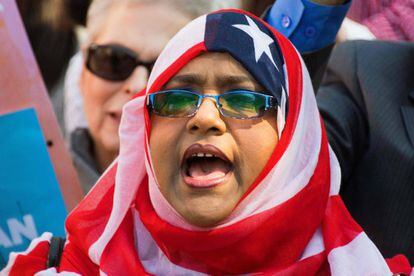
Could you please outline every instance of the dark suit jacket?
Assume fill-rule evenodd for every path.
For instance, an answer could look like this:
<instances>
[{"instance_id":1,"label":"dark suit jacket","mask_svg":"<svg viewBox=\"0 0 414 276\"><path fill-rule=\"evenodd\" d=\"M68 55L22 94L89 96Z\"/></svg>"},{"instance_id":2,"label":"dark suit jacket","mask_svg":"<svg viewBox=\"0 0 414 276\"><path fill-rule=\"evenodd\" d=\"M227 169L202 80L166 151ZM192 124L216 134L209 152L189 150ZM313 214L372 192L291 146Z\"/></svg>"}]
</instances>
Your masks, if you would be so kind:
<instances>
[{"instance_id":1,"label":"dark suit jacket","mask_svg":"<svg viewBox=\"0 0 414 276\"><path fill-rule=\"evenodd\" d=\"M325 77L317 94L318 105L326 127L330 143L340 162L343 180L341 194L350 212L378 247L385 257L390 257L398 253L404 253L414 264L414 43L398 43L374 41L355 41L342 44L334 49Z\"/></svg>"}]
</instances>

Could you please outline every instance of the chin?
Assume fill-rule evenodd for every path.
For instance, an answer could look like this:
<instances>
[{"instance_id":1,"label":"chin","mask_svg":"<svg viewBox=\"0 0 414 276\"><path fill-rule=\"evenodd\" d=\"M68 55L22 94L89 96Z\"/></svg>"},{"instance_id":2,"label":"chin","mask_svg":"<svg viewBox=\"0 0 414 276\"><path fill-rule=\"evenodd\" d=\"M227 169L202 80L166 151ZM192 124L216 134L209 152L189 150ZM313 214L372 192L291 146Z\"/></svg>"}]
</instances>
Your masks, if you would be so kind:
<instances>
[{"instance_id":1,"label":"chin","mask_svg":"<svg viewBox=\"0 0 414 276\"><path fill-rule=\"evenodd\" d=\"M216 185L205 187L198 187L188 184L183 178L183 174L178 176L178 182L174 186L179 189L173 189L174 193L168 193L164 195L170 203L187 222L195 226L205 228L213 227L219 225L229 217L241 196L238 184L233 174L224 181Z\"/></svg>"},{"instance_id":2,"label":"chin","mask_svg":"<svg viewBox=\"0 0 414 276\"><path fill-rule=\"evenodd\" d=\"M227 216L222 216L218 217L214 216L210 216L209 214L202 214L199 213L195 214L191 214L191 217L187 219L186 217L186 221L195 226L202 228L209 228L214 227L220 225L222 221L224 221Z\"/></svg>"},{"instance_id":3,"label":"chin","mask_svg":"<svg viewBox=\"0 0 414 276\"><path fill-rule=\"evenodd\" d=\"M221 224L231 213L234 207L231 201L219 198L215 195L213 199L212 196L207 197L203 197L193 198L188 200L183 204L185 207L183 211L184 212L180 212L186 221L195 226L206 228L213 227Z\"/></svg>"}]
</instances>

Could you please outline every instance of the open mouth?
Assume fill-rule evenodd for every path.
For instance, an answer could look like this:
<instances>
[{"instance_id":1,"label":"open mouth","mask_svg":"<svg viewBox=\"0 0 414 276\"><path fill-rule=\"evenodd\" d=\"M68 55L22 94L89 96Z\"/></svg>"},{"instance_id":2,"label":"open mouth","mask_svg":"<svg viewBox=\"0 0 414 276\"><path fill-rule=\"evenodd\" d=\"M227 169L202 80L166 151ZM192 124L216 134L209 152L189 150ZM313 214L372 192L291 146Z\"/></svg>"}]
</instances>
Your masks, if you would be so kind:
<instances>
[{"instance_id":1,"label":"open mouth","mask_svg":"<svg viewBox=\"0 0 414 276\"><path fill-rule=\"evenodd\" d=\"M188 186L199 188L210 188L226 181L233 171L233 164L226 156L223 152L216 147L211 145L206 145L194 144L187 149L184 155L181 167L184 181Z\"/></svg>"}]
</instances>

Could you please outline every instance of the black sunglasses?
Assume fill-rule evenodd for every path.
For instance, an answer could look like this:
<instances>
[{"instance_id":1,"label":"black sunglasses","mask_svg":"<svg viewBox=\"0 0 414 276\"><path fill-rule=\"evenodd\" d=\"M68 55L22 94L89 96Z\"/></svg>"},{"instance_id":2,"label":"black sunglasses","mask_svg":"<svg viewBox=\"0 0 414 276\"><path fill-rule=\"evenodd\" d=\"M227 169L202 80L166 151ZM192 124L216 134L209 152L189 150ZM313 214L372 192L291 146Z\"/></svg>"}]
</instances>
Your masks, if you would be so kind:
<instances>
[{"instance_id":1,"label":"black sunglasses","mask_svg":"<svg viewBox=\"0 0 414 276\"><path fill-rule=\"evenodd\" d=\"M156 61L146 62L140 60L134 51L123 46L115 44L109 44L103 45L91 44L88 48L87 52L86 65L87 69L97 76L110 81L122 81L127 79L133 72L137 66L144 66L150 73L155 62Z\"/></svg>"}]
</instances>

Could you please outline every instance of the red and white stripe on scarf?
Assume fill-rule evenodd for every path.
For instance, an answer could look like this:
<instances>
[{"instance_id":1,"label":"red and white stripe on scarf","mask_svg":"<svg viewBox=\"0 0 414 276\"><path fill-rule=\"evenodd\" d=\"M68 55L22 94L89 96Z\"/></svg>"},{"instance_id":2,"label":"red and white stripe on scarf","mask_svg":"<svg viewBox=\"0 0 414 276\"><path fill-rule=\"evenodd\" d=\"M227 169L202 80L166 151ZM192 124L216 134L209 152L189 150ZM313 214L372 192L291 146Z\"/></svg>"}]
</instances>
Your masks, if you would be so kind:
<instances>
[{"instance_id":1,"label":"red and white stripe on scarf","mask_svg":"<svg viewBox=\"0 0 414 276\"><path fill-rule=\"evenodd\" d=\"M60 266L43 271L37 275L61 273L65 275L186 275L260 274L277 275L389 275L395 273L412 274L408 261L400 255L388 260L384 259L378 250L347 211L339 195L340 169L336 158L329 146L324 128L319 115L309 75L298 53L289 41L271 28L284 57L289 110L278 145L262 172L228 218L221 225L208 229L200 229L188 223L174 211L159 190L150 160L148 141L150 123L145 105L145 93L141 94L125 106L120 127L120 155L103 175L92 190L67 219L68 240L64 250ZM172 39L161 54L151 74L146 93L152 93L158 90L181 68L200 53L207 51L204 40L207 16L202 16L189 24ZM12 255L9 264L3 272L12 275L32 274L44 270L50 236L45 234L32 243L28 251ZM221 13L241 13L270 28L258 18L242 11L228 10Z\"/></svg>"}]
</instances>

